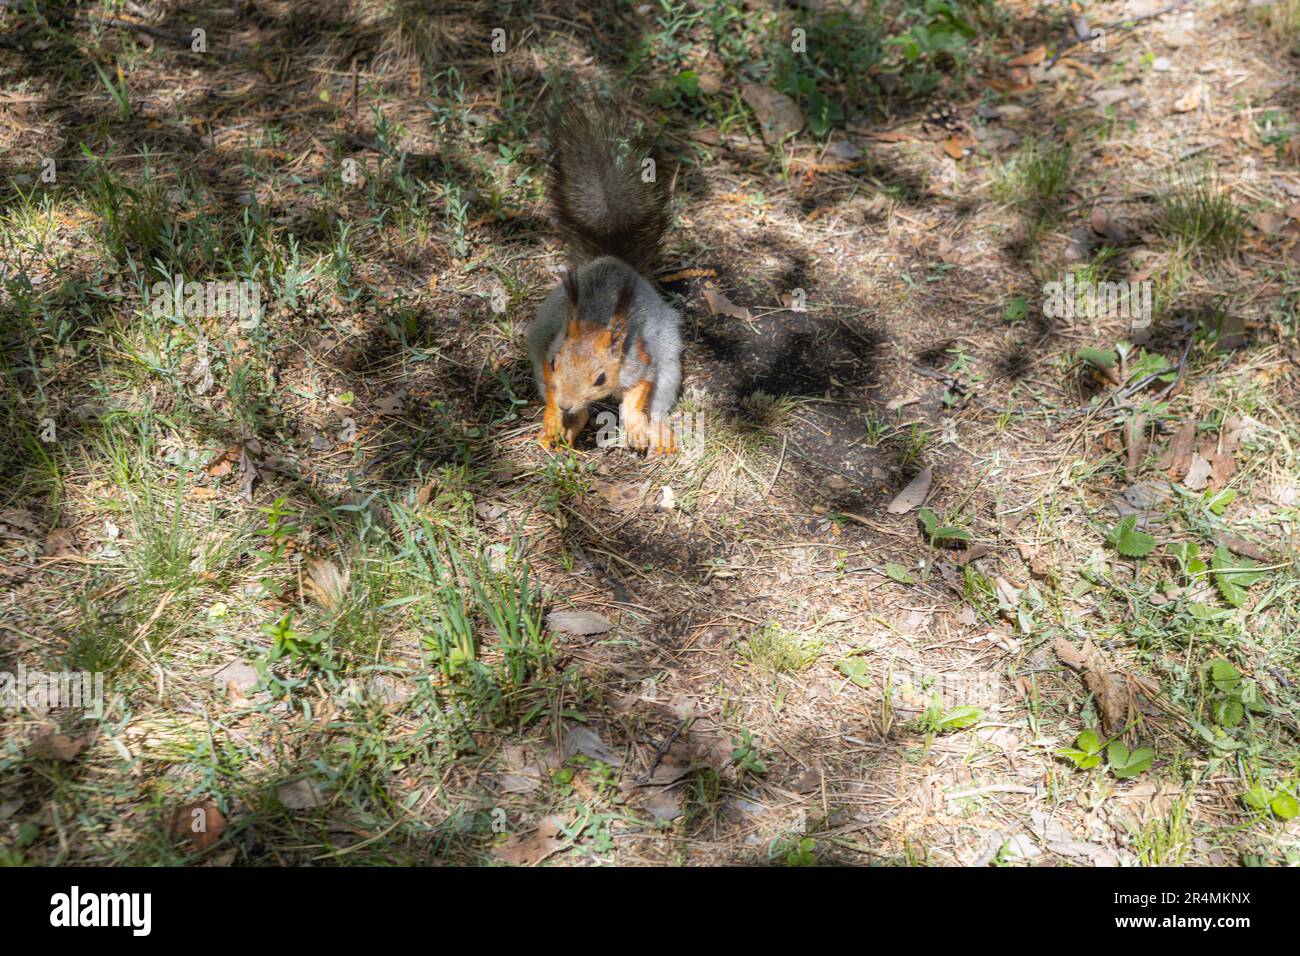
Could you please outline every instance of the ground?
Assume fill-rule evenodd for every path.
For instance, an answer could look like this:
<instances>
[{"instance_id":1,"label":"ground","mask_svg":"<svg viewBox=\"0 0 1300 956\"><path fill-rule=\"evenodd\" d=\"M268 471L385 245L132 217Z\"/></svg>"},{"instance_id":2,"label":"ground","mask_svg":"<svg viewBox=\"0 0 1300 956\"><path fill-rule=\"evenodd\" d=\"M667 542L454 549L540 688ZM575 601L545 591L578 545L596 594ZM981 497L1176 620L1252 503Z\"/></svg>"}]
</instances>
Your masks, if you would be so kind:
<instances>
[{"instance_id":1,"label":"ground","mask_svg":"<svg viewBox=\"0 0 1300 956\"><path fill-rule=\"evenodd\" d=\"M310 863L1075 865L1296 864L1300 717L1300 419L1300 101L1295 90L1300 4L1091 2L1085 9L1022 3L491 3L245 2L232 9L111 0L61 9L8 1L0 11L0 371L0 671L101 674L103 713L10 693L0 734L0 855L7 863L274 865ZM542 142L548 103L573 89L615 97L659 134L677 196L659 278L686 331L683 452L645 459L615 446L546 451L522 333L566 259L546 219ZM1130 282L1152 293L1150 313L1059 313L1049 283ZM256 284L264 315L158 307L174 278Z\"/></svg>"}]
</instances>

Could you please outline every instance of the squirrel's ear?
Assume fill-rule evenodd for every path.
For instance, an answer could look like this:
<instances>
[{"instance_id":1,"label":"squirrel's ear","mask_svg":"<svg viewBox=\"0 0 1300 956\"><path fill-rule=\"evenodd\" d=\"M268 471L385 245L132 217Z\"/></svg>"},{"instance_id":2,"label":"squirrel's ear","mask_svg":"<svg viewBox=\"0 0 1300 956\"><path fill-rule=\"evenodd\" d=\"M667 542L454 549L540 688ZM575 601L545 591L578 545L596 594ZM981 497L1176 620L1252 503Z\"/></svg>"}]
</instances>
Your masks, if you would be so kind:
<instances>
[{"instance_id":1,"label":"squirrel's ear","mask_svg":"<svg viewBox=\"0 0 1300 956\"><path fill-rule=\"evenodd\" d=\"M567 328L566 333L567 337L576 337L579 333L579 291L576 276L576 271L570 266L563 275L562 284L565 292L566 302Z\"/></svg>"},{"instance_id":2,"label":"squirrel's ear","mask_svg":"<svg viewBox=\"0 0 1300 956\"><path fill-rule=\"evenodd\" d=\"M636 286L637 278L636 273L628 273L621 287L609 325L612 346L617 347L621 344L628 331L629 325L629 315Z\"/></svg>"}]
</instances>

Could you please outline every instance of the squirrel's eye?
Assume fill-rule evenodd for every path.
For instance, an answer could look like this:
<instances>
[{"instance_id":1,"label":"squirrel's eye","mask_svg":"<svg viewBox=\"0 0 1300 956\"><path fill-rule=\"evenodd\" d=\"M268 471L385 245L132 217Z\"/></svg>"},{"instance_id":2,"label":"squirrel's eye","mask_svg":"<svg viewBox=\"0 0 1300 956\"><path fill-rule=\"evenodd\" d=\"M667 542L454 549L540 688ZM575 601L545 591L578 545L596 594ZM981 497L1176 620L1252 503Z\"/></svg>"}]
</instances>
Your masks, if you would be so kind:
<instances>
[{"instance_id":1,"label":"squirrel's eye","mask_svg":"<svg viewBox=\"0 0 1300 956\"><path fill-rule=\"evenodd\" d=\"M550 364L552 371L556 371L557 367L556 360L555 356L551 358Z\"/></svg>"},{"instance_id":2,"label":"squirrel's eye","mask_svg":"<svg viewBox=\"0 0 1300 956\"><path fill-rule=\"evenodd\" d=\"M599 387L604 385L606 381L606 377L605 373L601 373L594 382L594 387Z\"/></svg>"}]
</instances>

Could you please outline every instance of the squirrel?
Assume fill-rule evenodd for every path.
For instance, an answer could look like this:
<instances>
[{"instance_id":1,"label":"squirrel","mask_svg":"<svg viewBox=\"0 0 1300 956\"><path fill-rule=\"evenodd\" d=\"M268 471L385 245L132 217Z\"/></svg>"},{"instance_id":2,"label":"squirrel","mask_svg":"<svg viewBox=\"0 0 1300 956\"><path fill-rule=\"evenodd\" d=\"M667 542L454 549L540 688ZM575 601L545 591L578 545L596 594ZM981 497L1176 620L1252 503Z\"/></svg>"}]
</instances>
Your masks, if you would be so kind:
<instances>
[{"instance_id":1,"label":"squirrel","mask_svg":"<svg viewBox=\"0 0 1300 956\"><path fill-rule=\"evenodd\" d=\"M545 299L527 332L527 345L538 390L545 403L541 443L549 449L563 442L572 446L587 422L591 403L609 398L620 399L620 416L631 449L664 454L676 452L676 441L667 419L680 389L682 344L677 313L665 302L644 274L655 260L671 219L671 189L659 174L661 164L651 144L609 107L594 106L579 109L572 106L554 112L549 134L547 190L555 223L568 253L569 267L560 285Z\"/></svg>"}]
</instances>

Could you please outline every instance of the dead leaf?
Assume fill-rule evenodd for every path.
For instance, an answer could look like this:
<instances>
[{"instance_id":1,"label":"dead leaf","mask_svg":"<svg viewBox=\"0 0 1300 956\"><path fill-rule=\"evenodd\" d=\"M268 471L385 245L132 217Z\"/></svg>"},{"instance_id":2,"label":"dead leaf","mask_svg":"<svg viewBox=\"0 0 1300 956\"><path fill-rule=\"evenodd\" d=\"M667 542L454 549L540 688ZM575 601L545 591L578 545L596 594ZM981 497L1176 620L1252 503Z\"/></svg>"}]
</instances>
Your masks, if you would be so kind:
<instances>
[{"instance_id":1,"label":"dead leaf","mask_svg":"<svg viewBox=\"0 0 1300 956\"><path fill-rule=\"evenodd\" d=\"M1095 90L1088 97L1096 104L1103 107L1115 105L1131 98L1135 94L1132 89L1124 87L1114 87Z\"/></svg>"},{"instance_id":2,"label":"dead leaf","mask_svg":"<svg viewBox=\"0 0 1300 956\"><path fill-rule=\"evenodd\" d=\"M10 508L0 512L0 528L24 530L33 534L37 533L37 524L31 511L24 508ZM6 532L5 537L22 537L19 535L13 534Z\"/></svg>"},{"instance_id":3,"label":"dead leaf","mask_svg":"<svg viewBox=\"0 0 1300 956\"><path fill-rule=\"evenodd\" d=\"M752 317L748 308L734 305L725 294L710 285L704 285L703 294L711 314L715 315L719 314L747 321Z\"/></svg>"},{"instance_id":4,"label":"dead leaf","mask_svg":"<svg viewBox=\"0 0 1300 956\"><path fill-rule=\"evenodd\" d=\"M329 610L335 609L342 603L349 589L350 571L346 569L341 571L329 560L315 556L308 556L303 564L306 576L303 580L303 589L307 597Z\"/></svg>"},{"instance_id":5,"label":"dead leaf","mask_svg":"<svg viewBox=\"0 0 1300 956\"><path fill-rule=\"evenodd\" d=\"M1132 482L1137 475L1144 458L1147 446L1146 429L1147 417L1145 413L1138 413L1127 424L1125 429L1126 449L1125 469L1128 480Z\"/></svg>"},{"instance_id":6,"label":"dead leaf","mask_svg":"<svg viewBox=\"0 0 1300 956\"><path fill-rule=\"evenodd\" d=\"M1237 472L1238 467L1234 457L1230 454L1216 451L1210 456L1210 481L1217 490L1223 488Z\"/></svg>"},{"instance_id":7,"label":"dead leaf","mask_svg":"<svg viewBox=\"0 0 1300 956\"><path fill-rule=\"evenodd\" d=\"M1226 548L1233 553L1265 564L1272 562L1272 557L1261 547L1245 539L1225 534L1218 537L1217 543Z\"/></svg>"},{"instance_id":8,"label":"dead leaf","mask_svg":"<svg viewBox=\"0 0 1300 956\"><path fill-rule=\"evenodd\" d=\"M553 815L541 819L536 830L524 837L513 836L502 846L495 849L493 855L505 862L520 866L532 866L544 860L565 846L560 837L563 832L563 818L557 815Z\"/></svg>"},{"instance_id":9,"label":"dead leaf","mask_svg":"<svg viewBox=\"0 0 1300 956\"><path fill-rule=\"evenodd\" d=\"M778 144L787 137L798 133L804 124L803 115L795 101L789 97L768 87L747 83L742 86L741 95L745 103L750 106L759 122L764 140L770 144Z\"/></svg>"},{"instance_id":10,"label":"dead leaf","mask_svg":"<svg viewBox=\"0 0 1300 956\"><path fill-rule=\"evenodd\" d=\"M64 734L55 734L38 737L27 747L27 756L34 758L67 762L72 760L80 753L84 746L84 741L79 737L75 738Z\"/></svg>"},{"instance_id":11,"label":"dead leaf","mask_svg":"<svg viewBox=\"0 0 1300 956\"><path fill-rule=\"evenodd\" d=\"M43 553L48 556L55 556L63 554L75 554L77 549L75 532L70 528L57 527L50 530L46 535L43 546Z\"/></svg>"},{"instance_id":12,"label":"dead leaf","mask_svg":"<svg viewBox=\"0 0 1300 956\"><path fill-rule=\"evenodd\" d=\"M1040 44L1029 51L1007 61L1007 66L1012 67L1027 67L1036 65L1044 60L1046 56L1046 47Z\"/></svg>"},{"instance_id":13,"label":"dead leaf","mask_svg":"<svg viewBox=\"0 0 1300 956\"><path fill-rule=\"evenodd\" d=\"M1269 211L1262 211L1257 213L1251 218L1251 222L1257 231L1266 236L1279 234L1287 230L1290 224L1286 217Z\"/></svg>"},{"instance_id":14,"label":"dead leaf","mask_svg":"<svg viewBox=\"0 0 1300 956\"><path fill-rule=\"evenodd\" d=\"M277 788L277 798L285 808L295 810L316 808L322 805L321 795L315 784L307 778L303 778L282 785Z\"/></svg>"},{"instance_id":15,"label":"dead leaf","mask_svg":"<svg viewBox=\"0 0 1300 956\"><path fill-rule=\"evenodd\" d=\"M954 159L961 160L965 154L966 149L975 145L968 137L957 135L949 137L943 141L942 146L943 151L949 156Z\"/></svg>"},{"instance_id":16,"label":"dead leaf","mask_svg":"<svg viewBox=\"0 0 1300 956\"><path fill-rule=\"evenodd\" d=\"M900 129L870 132L869 137L877 142L892 143L911 141L915 139L916 135L914 130Z\"/></svg>"},{"instance_id":17,"label":"dead leaf","mask_svg":"<svg viewBox=\"0 0 1300 956\"><path fill-rule=\"evenodd\" d=\"M1117 244L1126 242L1128 238L1127 232L1115 221L1111 217L1106 209L1102 206L1095 206L1090 216L1090 225L1094 232L1104 237L1111 242Z\"/></svg>"},{"instance_id":18,"label":"dead leaf","mask_svg":"<svg viewBox=\"0 0 1300 956\"><path fill-rule=\"evenodd\" d=\"M644 504L650 488L650 482L614 482L597 479L591 479L591 489L604 500L608 507L617 512L629 511L638 509Z\"/></svg>"},{"instance_id":19,"label":"dead leaf","mask_svg":"<svg viewBox=\"0 0 1300 956\"><path fill-rule=\"evenodd\" d=\"M418 490L416 500L418 506L427 506L437 491L438 482L436 476L434 476Z\"/></svg>"},{"instance_id":20,"label":"dead leaf","mask_svg":"<svg viewBox=\"0 0 1300 956\"><path fill-rule=\"evenodd\" d=\"M567 727L562 752L562 760L566 761L576 754L581 753L590 758L615 767L621 766L623 761L609 750L597 734L588 728L577 725Z\"/></svg>"},{"instance_id":21,"label":"dead leaf","mask_svg":"<svg viewBox=\"0 0 1300 956\"><path fill-rule=\"evenodd\" d=\"M547 625L553 630L578 636L588 636L607 632L613 627L612 623L602 615L588 611L553 611L546 617Z\"/></svg>"},{"instance_id":22,"label":"dead leaf","mask_svg":"<svg viewBox=\"0 0 1300 956\"><path fill-rule=\"evenodd\" d=\"M1184 486L1190 490L1195 491L1202 490L1207 487L1212 470L1212 466L1210 461L1197 452L1192 455L1191 463L1183 480Z\"/></svg>"},{"instance_id":23,"label":"dead leaf","mask_svg":"<svg viewBox=\"0 0 1300 956\"><path fill-rule=\"evenodd\" d=\"M233 697L245 697L259 682L260 678L255 668L241 660L234 660L223 666L213 673L214 683L218 689Z\"/></svg>"},{"instance_id":24,"label":"dead leaf","mask_svg":"<svg viewBox=\"0 0 1300 956\"><path fill-rule=\"evenodd\" d=\"M1104 733L1109 736L1122 730L1127 726L1130 703L1130 696L1127 683L1123 674L1112 671L1104 655L1088 637L1082 648L1076 648L1065 637L1057 637L1055 643L1056 653L1063 663L1082 674L1085 685L1093 694L1100 714Z\"/></svg>"},{"instance_id":25,"label":"dead leaf","mask_svg":"<svg viewBox=\"0 0 1300 956\"><path fill-rule=\"evenodd\" d=\"M1017 588L1000 575L995 577L995 590L1000 603L1013 610L1019 607L1020 601L1021 589Z\"/></svg>"},{"instance_id":26,"label":"dead leaf","mask_svg":"<svg viewBox=\"0 0 1300 956\"><path fill-rule=\"evenodd\" d=\"M1196 424L1189 422L1183 424L1174 435L1162 461L1162 467L1167 470L1170 478L1174 480L1180 480L1187 472L1191 465L1192 456L1194 452L1196 435Z\"/></svg>"},{"instance_id":27,"label":"dead leaf","mask_svg":"<svg viewBox=\"0 0 1300 956\"><path fill-rule=\"evenodd\" d=\"M405 389L380 399L374 406L374 413L380 416L400 416L404 410Z\"/></svg>"},{"instance_id":28,"label":"dead leaf","mask_svg":"<svg viewBox=\"0 0 1300 956\"><path fill-rule=\"evenodd\" d=\"M1202 86L1199 81L1181 97L1176 100L1173 105L1173 110L1180 113L1189 112L1197 109L1201 102L1202 98Z\"/></svg>"},{"instance_id":29,"label":"dead leaf","mask_svg":"<svg viewBox=\"0 0 1300 956\"><path fill-rule=\"evenodd\" d=\"M642 806L655 820L666 822L674 820L683 815L683 807L682 800L675 790L666 788L650 792L642 799Z\"/></svg>"},{"instance_id":30,"label":"dead leaf","mask_svg":"<svg viewBox=\"0 0 1300 956\"><path fill-rule=\"evenodd\" d=\"M895 497L888 507L888 512L892 514L904 514L920 506L925 500L932 484L932 467L927 467L915 476Z\"/></svg>"},{"instance_id":31,"label":"dead leaf","mask_svg":"<svg viewBox=\"0 0 1300 956\"><path fill-rule=\"evenodd\" d=\"M187 840L193 852L204 853L218 842L226 827L226 820L215 802L209 799L196 802L188 803L177 808L170 821L169 831L174 841Z\"/></svg>"}]
</instances>

